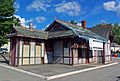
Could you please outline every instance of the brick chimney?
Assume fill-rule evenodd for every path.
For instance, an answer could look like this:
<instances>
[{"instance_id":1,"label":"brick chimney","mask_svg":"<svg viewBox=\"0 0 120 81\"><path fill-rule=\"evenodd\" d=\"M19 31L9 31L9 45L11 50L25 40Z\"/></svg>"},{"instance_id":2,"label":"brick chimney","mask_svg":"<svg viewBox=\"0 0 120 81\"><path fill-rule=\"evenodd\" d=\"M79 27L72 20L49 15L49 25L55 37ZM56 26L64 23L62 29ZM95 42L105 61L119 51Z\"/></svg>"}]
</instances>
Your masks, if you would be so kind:
<instances>
[{"instance_id":1,"label":"brick chimney","mask_svg":"<svg viewBox=\"0 0 120 81\"><path fill-rule=\"evenodd\" d=\"M82 26L85 30L86 28L86 21L84 19L83 21L81 21Z\"/></svg>"},{"instance_id":2,"label":"brick chimney","mask_svg":"<svg viewBox=\"0 0 120 81\"><path fill-rule=\"evenodd\" d=\"M34 27L33 29L33 25L31 21L29 24L29 30L32 31L33 31Z\"/></svg>"}]
</instances>

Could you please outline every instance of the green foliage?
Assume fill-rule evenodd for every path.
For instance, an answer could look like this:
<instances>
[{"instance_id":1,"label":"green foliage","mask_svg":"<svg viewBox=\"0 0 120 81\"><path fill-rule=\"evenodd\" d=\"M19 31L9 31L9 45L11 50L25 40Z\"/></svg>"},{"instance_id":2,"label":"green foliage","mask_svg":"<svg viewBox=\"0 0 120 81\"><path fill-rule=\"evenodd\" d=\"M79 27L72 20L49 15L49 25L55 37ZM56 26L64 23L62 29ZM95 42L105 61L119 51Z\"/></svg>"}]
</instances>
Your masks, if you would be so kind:
<instances>
[{"instance_id":1,"label":"green foliage","mask_svg":"<svg viewBox=\"0 0 120 81\"><path fill-rule=\"evenodd\" d=\"M111 26L112 28L112 35L114 39L114 42L119 45L120 45L120 27L118 23L114 24L113 25L111 24L98 24L95 26L93 27L104 27Z\"/></svg>"},{"instance_id":2,"label":"green foliage","mask_svg":"<svg viewBox=\"0 0 120 81\"><path fill-rule=\"evenodd\" d=\"M0 0L0 16L5 17L9 17L13 15L15 11L13 4L14 6L14 0Z\"/></svg>"},{"instance_id":3,"label":"green foliage","mask_svg":"<svg viewBox=\"0 0 120 81\"><path fill-rule=\"evenodd\" d=\"M114 24L112 28L112 32L114 36L115 40L114 39L115 43L116 43L120 45L120 27L118 23Z\"/></svg>"},{"instance_id":4,"label":"green foliage","mask_svg":"<svg viewBox=\"0 0 120 81\"><path fill-rule=\"evenodd\" d=\"M98 24L95 26L93 27L104 27L113 26L110 24L106 24L102 23L104 24Z\"/></svg>"},{"instance_id":5,"label":"green foliage","mask_svg":"<svg viewBox=\"0 0 120 81\"><path fill-rule=\"evenodd\" d=\"M70 23L76 25L78 23L73 20L71 20Z\"/></svg>"},{"instance_id":6,"label":"green foliage","mask_svg":"<svg viewBox=\"0 0 120 81\"><path fill-rule=\"evenodd\" d=\"M17 18L13 16L15 12L14 4L14 0L0 0L0 48L1 46L1 45L6 44L8 42L6 38L6 35L10 33L13 26L13 24L18 25L19 25L19 19L17 19Z\"/></svg>"}]
</instances>

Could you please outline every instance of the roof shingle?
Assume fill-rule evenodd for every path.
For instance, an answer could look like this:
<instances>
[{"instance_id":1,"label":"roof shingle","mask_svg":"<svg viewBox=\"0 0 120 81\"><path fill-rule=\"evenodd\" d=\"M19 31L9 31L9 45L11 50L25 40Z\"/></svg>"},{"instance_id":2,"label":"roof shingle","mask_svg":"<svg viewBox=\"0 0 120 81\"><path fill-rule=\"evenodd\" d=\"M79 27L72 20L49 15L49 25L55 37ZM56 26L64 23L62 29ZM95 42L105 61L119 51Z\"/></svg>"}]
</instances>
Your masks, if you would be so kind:
<instances>
[{"instance_id":1,"label":"roof shingle","mask_svg":"<svg viewBox=\"0 0 120 81\"><path fill-rule=\"evenodd\" d=\"M108 40L109 39L109 35L112 27L109 25L98 25L100 26L90 28L88 29L95 33Z\"/></svg>"},{"instance_id":2,"label":"roof shingle","mask_svg":"<svg viewBox=\"0 0 120 81\"><path fill-rule=\"evenodd\" d=\"M90 38L98 39L104 41L106 41L106 39L102 37L91 31L87 29L85 29L79 26L72 24L71 23L59 20L54 20L59 23L60 23L60 24L65 26L71 29L74 33L80 37L84 38L88 40Z\"/></svg>"},{"instance_id":3,"label":"roof shingle","mask_svg":"<svg viewBox=\"0 0 120 81\"><path fill-rule=\"evenodd\" d=\"M42 39L47 39L48 37L48 33L44 31L39 31L35 30L31 31L28 29L23 29L19 27L14 27L14 28L16 32L14 33L9 34L9 38L11 36L15 36L15 35L19 36L28 37Z\"/></svg>"}]
</instances>

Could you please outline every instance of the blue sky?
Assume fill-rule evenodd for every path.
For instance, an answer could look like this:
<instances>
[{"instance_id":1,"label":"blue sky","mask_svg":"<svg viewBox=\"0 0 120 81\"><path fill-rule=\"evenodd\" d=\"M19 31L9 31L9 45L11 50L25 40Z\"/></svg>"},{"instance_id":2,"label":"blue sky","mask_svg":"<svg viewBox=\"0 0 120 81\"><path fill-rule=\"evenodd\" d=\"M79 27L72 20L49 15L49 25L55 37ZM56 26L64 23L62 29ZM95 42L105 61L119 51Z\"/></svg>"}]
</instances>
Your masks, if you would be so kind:
<instances>
[{"instance_id":1,"label":"blue sky","mask_svg":"<svg viewBox=\"0 0 120 81\"><path fill-rule=\"evenodd\" d=\"M82 20L86 20L87 22L87 27L91 27L97 24L102 23L120 23L120 0L16 0L15 4L16 10L15 16L19 18L21 20L21 24L25 26L28 26L28 23L31 21L36 28L37 29L45 29L49 24L53 22L54 19L57 19L67 21L74 20L78 22L78 23L82 21Z\"/></svg>"}]
</instances>

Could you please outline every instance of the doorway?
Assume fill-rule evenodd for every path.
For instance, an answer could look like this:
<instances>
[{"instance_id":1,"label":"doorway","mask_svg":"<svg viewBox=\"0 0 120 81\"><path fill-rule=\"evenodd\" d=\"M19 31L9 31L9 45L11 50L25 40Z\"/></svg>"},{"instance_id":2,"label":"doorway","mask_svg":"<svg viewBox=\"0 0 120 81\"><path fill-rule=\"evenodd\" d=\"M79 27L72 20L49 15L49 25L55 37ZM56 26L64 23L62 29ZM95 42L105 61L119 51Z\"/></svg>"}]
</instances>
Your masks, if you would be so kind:
<instances>
[{"instance_id":1,"label":"doorway","mask_svg":"<svg viewBox=\"0 0 120 81\"><path fill-rule=\"evenodd\" d=\"M84 64L89 63L89 54L87 49L85 48L79 48L78 51L78 63L80 64Z\"/></svg>"}]
</instances>

